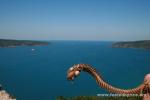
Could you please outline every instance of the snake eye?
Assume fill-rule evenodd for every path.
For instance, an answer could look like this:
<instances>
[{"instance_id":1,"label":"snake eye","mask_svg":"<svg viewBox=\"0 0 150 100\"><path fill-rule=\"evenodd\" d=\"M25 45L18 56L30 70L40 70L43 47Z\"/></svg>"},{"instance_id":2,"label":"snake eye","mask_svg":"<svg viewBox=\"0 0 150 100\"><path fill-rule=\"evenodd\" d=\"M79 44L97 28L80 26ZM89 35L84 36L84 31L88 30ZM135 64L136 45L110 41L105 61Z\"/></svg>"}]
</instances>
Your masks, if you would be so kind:
<instances>
[{"instance_id":1,"label":"snake eye","mask_svg":"<svg viewBox=\"0 0 150 100\"><path fill-rule=\"evenodd\" d=\"M79 75L80 72L79 71L75 71L75 74L76 76Z\"/></svg>"},{"instance_id":2,"label":"snake eye","mask_svg":"<svg viewBox=\"0 0 150 100\"><path fill-rule=\"evenodd\" d=\"M73 70L73 67L72 67L68 70Z\"/></svg>"}]
</instances>

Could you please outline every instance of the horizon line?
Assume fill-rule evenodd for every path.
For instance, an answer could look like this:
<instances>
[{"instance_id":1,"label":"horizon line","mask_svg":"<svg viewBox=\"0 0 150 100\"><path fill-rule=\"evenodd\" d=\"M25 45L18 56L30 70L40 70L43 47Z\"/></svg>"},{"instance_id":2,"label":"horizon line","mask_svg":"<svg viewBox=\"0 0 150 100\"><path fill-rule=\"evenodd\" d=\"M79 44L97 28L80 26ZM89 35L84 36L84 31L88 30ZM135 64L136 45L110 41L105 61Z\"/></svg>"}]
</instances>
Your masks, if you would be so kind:
<instances>
[{"instance_id":1,"label":"horizon line","mask_svg":"<svg viewBox=\"0 0 150 100\"><path fill-rule=\"evenodd\" d=\"M7 38L0 38L0 39L9 40L21 40L34 41L84 41L82 42L87 41L91 41L95 42L96 41L101 41L112 42L116 42L123 41L121 42L128 41L143 41L144 39L134 40L90 40L82 39L84 40L72 39L48 39L50 40L46 39L21 39ZM149 40L147 39L145 39L145 40Z\"/></svg>"}]
</instances>

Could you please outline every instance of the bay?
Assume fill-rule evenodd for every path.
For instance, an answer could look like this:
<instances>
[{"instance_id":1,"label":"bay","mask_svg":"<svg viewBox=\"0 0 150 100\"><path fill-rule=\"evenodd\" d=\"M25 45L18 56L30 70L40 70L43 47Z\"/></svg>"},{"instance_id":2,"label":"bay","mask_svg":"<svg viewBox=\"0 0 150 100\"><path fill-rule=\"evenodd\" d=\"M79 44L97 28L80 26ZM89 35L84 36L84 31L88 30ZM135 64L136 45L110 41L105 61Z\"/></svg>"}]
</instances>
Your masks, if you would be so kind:
<instances>
[{"instance_id":1,"label":"bay","mask_svg":"<svg viewBox=\"0 0 150 100\"><path fill-rule=\"evenodd\" d=\"M108 93L99 87L96 82L91 76L84 72L81 73L80 76L75 79L73 84L66 80L67 71L73 64L84 63L92 65L103 77L108 83L117 87L124 88L132 88L137 86L142 83L145 75L150 72L150 50L139 49L123 48L112 48L111 46L113 42L93 41L51 41L50 45L46 46L34 46L28 47L26 46L10 48L0 48L0 83L9 93L14 95L18 100L56 100L56 96L70 96L89 95L93 95L95 96L100 93Z\"/></svg>"}]
</instances>

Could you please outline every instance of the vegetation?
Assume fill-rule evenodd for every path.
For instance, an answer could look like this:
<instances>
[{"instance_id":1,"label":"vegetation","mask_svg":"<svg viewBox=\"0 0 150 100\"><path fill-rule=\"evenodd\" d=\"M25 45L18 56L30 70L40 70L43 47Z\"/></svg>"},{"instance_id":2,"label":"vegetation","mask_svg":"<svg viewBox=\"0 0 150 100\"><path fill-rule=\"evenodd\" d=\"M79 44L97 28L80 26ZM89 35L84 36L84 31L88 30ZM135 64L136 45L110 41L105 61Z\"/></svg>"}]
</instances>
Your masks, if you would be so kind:
<instances>
[{"instance_id":1,"label":"vegetation","mask_svg":"<svg viewBox=\"0 0 150 100\"><path fill-rule=\"evenodd\" d=\"M142 100L142 97L138 96L132 97L134 96L129 97L125 97L124 95L124 97L118 96L120 97L114 96L115 97L111 96L110 97L102 96L80 96L67 98L62 96L59 96L59 98L58 96L56 100Z\"/></svg>"},{"instance_id":2,"label":"vegetation","mask_svg":"<svg viewBox=\"0 0 150 100\"><path fill-rule=\"evenodd\" d=\"M38 41L24 40L12 40L4 39L0 39L0 47L10 47L23 46L30 46L43 45L48 45L48 42Z\"/></svg>"},{"instance_id":3,"label":"vegetation","mask_svg":"<svg viewBox=\"0 0 150 100\"><path fill-rule=\"evenodd\" d=\"M141 41L136 41L122 42L118 42L113 44L112 47L126 48L137 48L150 49L150 40L145 40Z\"/></svg>"}]
</instances>

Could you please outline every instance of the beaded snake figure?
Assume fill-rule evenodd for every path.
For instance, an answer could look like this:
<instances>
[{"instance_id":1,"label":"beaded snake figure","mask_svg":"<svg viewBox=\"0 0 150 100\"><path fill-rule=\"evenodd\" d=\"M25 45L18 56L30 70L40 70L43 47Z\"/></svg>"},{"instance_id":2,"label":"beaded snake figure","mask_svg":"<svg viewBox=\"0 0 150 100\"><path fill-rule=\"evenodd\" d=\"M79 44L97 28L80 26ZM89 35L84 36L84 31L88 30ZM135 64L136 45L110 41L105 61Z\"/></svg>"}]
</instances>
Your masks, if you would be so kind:
<instances>
[{"instance_id":1,"label":"beaded snake figure","mask_svg":"<svg viewBox=\"0 0 150 100\"><path fill-rule=\"evenodd\" d=\"M123 94L142 94L140 93L144 94L148 94L146 93L150 94L150 74L146 75L143 83L137 87L132 89L123 89L117 88L113 86L112 86L104 81L101 76L101 75L98 74L94 68L91 68L93 67L87 64L78 64L76 65L75 65L68 70L67 74L67 78L68 80L72 80L77 76L78 76L81 71L83 71L87 72L94 77L98 85L103 88L107 90L112 93Z\"/></svg>"}]
</instances>

